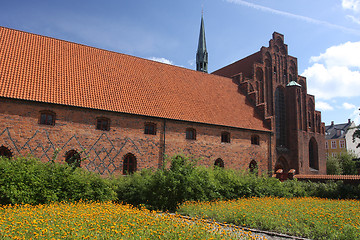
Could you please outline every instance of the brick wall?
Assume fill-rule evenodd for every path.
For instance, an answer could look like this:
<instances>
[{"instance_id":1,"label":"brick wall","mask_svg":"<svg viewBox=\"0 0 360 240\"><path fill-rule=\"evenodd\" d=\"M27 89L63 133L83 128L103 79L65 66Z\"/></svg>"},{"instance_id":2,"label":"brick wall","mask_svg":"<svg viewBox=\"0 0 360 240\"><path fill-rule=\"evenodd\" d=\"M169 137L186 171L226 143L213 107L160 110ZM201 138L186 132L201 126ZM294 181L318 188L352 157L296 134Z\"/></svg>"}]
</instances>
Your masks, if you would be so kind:
<instances>
[{"instance_id":1,"label":"brick wall","mask_svg":"<svg viewBox=\"0 0 360 240\"><path fill-rule=\"evenodd\" d=\"M269 165L269 133L178 121L102 111L65 106L0 98L0 144L10 149L14 156L31 154L46 162L51 160L55 149L59 150L57 161L64 162L66 152L73 149L80 153L82 160L81 167L103 174L122 174L123 158L127 153L131 153L136 157L138 170L145 168L156 168L163 163L163 154L171 156L177 153L189 154L200 159L199 164L213 166L216 159L221 158L224 162L225 168L242 169L248 169L251 160L256 160L260 171L266 173ZM50 110L56 113L56 122L54 126L44 125L39 124L40 111ZM96 120L99 116L110 119L110 131L96 130ZM147 122L155 123L157 127L156 135L144 134L144 124ZM185 130L190 127L196 129L196 140L186 140L185 135ZM221 134L224 130L231 134L231 143L221 143ZM260 145L251 144L251 137L254 133L260 137Z\"/></svg>"}]
</instances>

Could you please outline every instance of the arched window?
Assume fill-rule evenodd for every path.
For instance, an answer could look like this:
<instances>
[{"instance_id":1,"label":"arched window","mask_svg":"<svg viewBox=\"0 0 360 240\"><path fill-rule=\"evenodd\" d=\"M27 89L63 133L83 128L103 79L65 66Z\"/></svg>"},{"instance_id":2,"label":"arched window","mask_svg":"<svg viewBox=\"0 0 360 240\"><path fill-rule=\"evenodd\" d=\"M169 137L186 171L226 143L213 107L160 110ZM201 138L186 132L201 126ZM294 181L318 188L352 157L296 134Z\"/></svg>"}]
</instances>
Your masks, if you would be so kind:
<instances>
[{"instance_id":1,"label":"arched window","mask_svg":"<svg viewBox=\"0 0 360 240\"><path fill-rule=\"evenodd\" d=\"M97 120L96 129L105 131L109 131L110 129L110 119L104 117L101 117L97 118Z\"/></svg>"},{"instance_id":2,"label":"arched window","mask_svg":"<svg viewBox=\"0 0 360 240\"><path fill-rule=\"evenodd\" d=\"M260 143L259 136L257 135L252 135L251 138L251 144L256 145L260 145Z\"/></svg>"},{"instance_id":3,"label":"arched window","mask_svg":"<svg viewBox=\"0 0 360 240\"><path fill-rule=\"evenodd\" d=\"M74 167L80 167L81 163L81 158L79 153L75 150L72 150L68 151L65 155L65 162Z\"/></svg>"},{"instance_id":4,"label":"arched window","mask_svg":"<svg viewBox=\"0 0 360 240\"><path fill-rule=\"evenodd\" d=\"M252 160L249 165L249 171L252 173L257 173L258 167L257 162L254 160Z\"/></svg>"},{"instance_id":5,"label":"arched window","mask_svg":"<svg viewBox=\"0 0 360 240\"><path fill-rule=\"evenodd\" d=\"M196 130L192 128L187 128L186 131L186 139L192 140L196 140Z\"/></svg>"},{"instance_id":6,"label":"arched window","mask_svg":"<svg viewBox=\"0 0 360 240\"><path fill-rule=\"evenodd\" d=\"M55 125L56 114L54 112L46 110L47 111L41 111L40 114L39 124L48 125Z\"/></svg>"},{"instance_id":7,"label":"arched window","mask_svg":"<svg viewBox=\"0 0 360 240\"><path fill-rule=\"evenodd\" d=\"M145 122L144 130L144 134L156 135L156 125L155 123L147 122L146 124Z\"/></svg>"},{"instance_id":8,"label":"arched window","mask_svg":"<svg viewBox=\"0 0 360 240\"><path fill-rule=\"evenodd\" d=\"M214 166L222 168L224 168L224 161L220 158L219 158L215 160Z\"/></svg>"},{"instance_id":9,"label":"arched window","mask_svg":"<svg viewBox=\"0 0 360 240\"><path fill-rule=\"evenodd\" d=\"M3 146L1 146L0 149L0 157L5 157L10 159L12 157L12 153L11 152L7 147Z\"/></svg>"},{"instance_id":10,"label":"arched window","mask_svg":"<svg viewBox=\"0 0 360 240\"><path fill-rule=\"evenodd\" d=\"M286 115L285 96L282 87L278 87L275 92L275 114L276 134L276 142L277 146L282 146L283 148L286 144Z\"/></svg>"},{"instance_id":11,"label":"arched window","mask_svg":"<svg viewBox=\"0 0 360 240\"><path fill-rule=\"evenodd\" d=\"M131 174L135 172L137 168L137 163L136 158L133 154L129 153L125 155L123 159L123 175L126 175Z\"/></svg>"},{"instance_id":12,"label":"arched window","mask_svg":"<svg viewBox=\"0 0 360 240\"><path fill-rule=\"evenodd\" d=\"M222 132L221 135L221 142L226 143L230 143L230 133L228 132Z\"/></svg>"},{"instance_id":13,"label":"arched window","mask_svg":"<svg viewBox=\"0 0 360 240\"><path fill-rule=\"evenodd\" d=\"M309 167L313 169L317 170L319 169L318 156L318 148L317 143L314 137L312 137L309 142Z\"/></svg>"}]
</instances>

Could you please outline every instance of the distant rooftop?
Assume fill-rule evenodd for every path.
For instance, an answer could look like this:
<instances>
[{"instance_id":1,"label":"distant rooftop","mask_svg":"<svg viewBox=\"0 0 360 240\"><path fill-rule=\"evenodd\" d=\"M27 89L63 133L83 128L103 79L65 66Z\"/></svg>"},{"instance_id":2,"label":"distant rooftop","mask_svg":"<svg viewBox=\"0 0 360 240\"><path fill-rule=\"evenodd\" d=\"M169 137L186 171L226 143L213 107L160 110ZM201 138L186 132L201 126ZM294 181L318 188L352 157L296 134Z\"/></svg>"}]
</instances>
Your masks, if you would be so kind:
<instances>
[{"instance_id":1,"label":"distant rooftop","mask_svg":"<svg viewBox=\"0 0 360 240\"><path fill-rule=\"evenodd\" d=\"M352 122L349 118L347 123L336 124L335 125L333 120L331 123L331 125L329 125L325 126L325 138L328 139L334 139L345 138L345 135L348 129L351 126Z\"/></svg>"}]
</instances>

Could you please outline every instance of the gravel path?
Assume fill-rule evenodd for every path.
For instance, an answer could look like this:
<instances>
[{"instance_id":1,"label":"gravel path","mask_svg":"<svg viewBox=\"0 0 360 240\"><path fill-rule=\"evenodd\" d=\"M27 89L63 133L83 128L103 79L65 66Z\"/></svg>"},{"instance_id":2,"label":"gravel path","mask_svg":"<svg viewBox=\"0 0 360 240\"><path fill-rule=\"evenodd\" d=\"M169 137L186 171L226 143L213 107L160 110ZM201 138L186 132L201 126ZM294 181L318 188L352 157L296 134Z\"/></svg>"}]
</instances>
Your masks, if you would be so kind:
<instances>
[{"instance_id":1,"label":"gravel path","mask_svg":"<svg viewBox=\"0 0 360 240\"><path fill-rule=\"evenodd\" d=\"M292 239L299 240L310 240L310 239L292 236L284 234L280 234L278 233L265 231L254 229L246 228L233 225L216 222L204 219L199 219L181 215L169 213L167 214L171 215L184 219L189 220L195 223L198 221L211 225L219 231L224 231L231 232L235 237L238 236L240 240L244 232L249 233L257 240L288 240Z\"/></svg>"}]
</instances>

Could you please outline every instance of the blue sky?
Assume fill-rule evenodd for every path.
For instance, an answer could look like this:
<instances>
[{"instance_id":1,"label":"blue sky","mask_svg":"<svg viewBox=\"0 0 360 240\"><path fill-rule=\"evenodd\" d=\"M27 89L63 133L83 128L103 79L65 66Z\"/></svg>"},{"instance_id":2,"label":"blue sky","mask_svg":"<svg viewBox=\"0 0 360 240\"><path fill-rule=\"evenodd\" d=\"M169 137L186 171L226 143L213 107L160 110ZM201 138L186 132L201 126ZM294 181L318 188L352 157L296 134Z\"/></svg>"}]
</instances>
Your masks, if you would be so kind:
<instances>
[{"instance_id":1,"label":"blue sky","mask_svg":"<svg viewBox=\"0 0 360 240\"><path fill-rule=\"evenodd\" d=\"M195 56L200 26L201 13L203 7L207 46L209 54L209 73L260 50L261 46L267 46L274 31L284 34L289 54L298 58L298 73L308 78L308 93L316 95L316 109L322 111L322 120L328 125L332 121L339 123L346 122L350 118L360 125L359 109L360 105L360 0L223 0L184 0L180 1L166 0L116 0L97 1L93 0L65 0L59 1L31 0L13 0L2 2L0 10L0 25L6 27L25 31L149 59L153 59L191 69L195 68Z\"/></svg>"}]
</instances>

